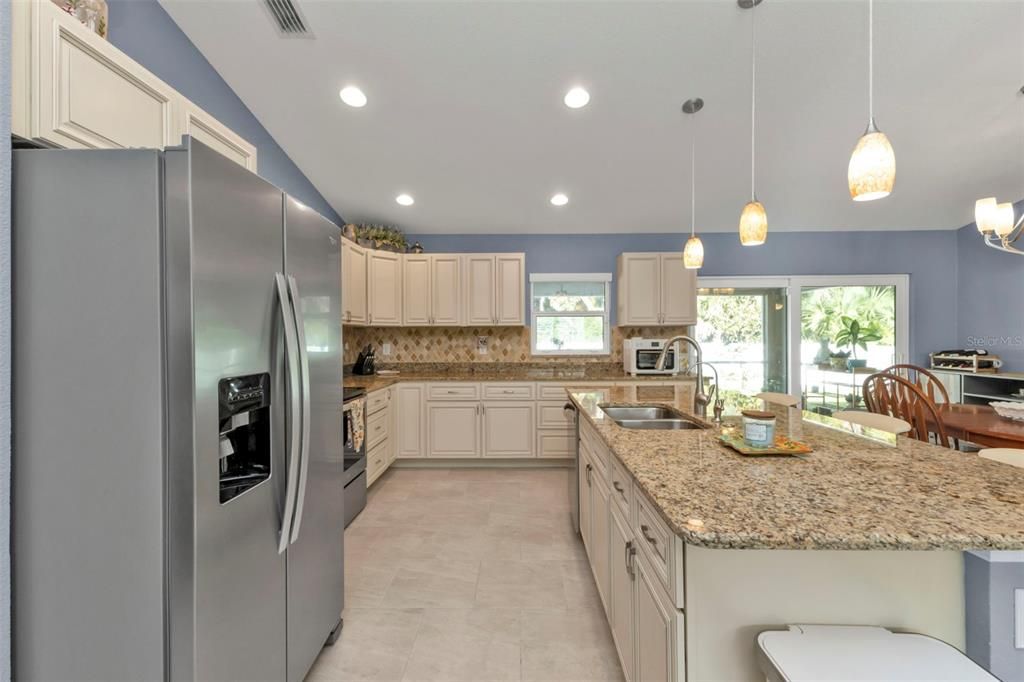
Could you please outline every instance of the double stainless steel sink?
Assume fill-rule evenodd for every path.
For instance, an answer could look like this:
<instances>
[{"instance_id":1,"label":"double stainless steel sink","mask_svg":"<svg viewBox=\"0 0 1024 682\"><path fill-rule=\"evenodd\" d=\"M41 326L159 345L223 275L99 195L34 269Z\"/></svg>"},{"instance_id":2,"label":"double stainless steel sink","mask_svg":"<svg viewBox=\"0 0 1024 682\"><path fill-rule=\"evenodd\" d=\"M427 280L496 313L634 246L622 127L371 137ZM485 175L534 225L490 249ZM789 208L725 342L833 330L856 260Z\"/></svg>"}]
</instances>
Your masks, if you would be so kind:
<instances>
[{"instance_id":1,"label":"double stainless steel sink","mask_svg":"<svg viewBox=\"0 0 1024 682\"><path fill-rule=\"evenodd\" d=\"M599 408L616 423L624 428L644 430L678 430L701 429L708 428L704 424L692 417L670 407L654 405L617 406L606 404L598 404Z\"/></svg>"}]
</instances>

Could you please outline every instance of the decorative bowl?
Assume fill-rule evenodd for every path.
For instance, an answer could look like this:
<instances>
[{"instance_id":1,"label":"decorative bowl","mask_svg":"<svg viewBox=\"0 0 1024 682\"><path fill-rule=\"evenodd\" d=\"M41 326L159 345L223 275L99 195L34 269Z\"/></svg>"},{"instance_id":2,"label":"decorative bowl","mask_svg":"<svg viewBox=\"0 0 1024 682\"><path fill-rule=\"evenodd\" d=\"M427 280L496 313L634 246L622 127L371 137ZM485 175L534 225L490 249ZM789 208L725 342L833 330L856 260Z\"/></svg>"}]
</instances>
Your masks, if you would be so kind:
<instances>
[{"instance_id":1,"label":"decorative bowl","mask_svg":"<svg viewBox=\"0 0 1024 682\"><path fill-rule=\"evenodd\" d=\"M1012 402L993 402L989 405L994 408L996 412L999 416L1017 421L1024 421L1024 403Z\"/></svg>"}]
</instances>

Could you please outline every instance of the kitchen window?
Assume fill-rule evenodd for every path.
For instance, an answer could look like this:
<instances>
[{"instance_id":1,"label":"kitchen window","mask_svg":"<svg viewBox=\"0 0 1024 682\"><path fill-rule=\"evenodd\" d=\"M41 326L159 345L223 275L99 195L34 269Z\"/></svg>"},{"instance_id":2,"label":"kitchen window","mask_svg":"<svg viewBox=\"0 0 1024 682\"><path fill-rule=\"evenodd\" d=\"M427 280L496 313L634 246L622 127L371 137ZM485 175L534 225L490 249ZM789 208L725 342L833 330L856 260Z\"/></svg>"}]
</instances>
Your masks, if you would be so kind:
<instances>
[{"instance_id":1,"label":"kitchen window","mask_svg":"<svg viewBox=\"0 0 1024 682\"><path fill-rule=\"evenodd\" d=\"M531 350L534 355L609 355L610 349L609 289L611 273L586 273L582 274L530 274L531 302Z\"/></svg>"}]
</instances>

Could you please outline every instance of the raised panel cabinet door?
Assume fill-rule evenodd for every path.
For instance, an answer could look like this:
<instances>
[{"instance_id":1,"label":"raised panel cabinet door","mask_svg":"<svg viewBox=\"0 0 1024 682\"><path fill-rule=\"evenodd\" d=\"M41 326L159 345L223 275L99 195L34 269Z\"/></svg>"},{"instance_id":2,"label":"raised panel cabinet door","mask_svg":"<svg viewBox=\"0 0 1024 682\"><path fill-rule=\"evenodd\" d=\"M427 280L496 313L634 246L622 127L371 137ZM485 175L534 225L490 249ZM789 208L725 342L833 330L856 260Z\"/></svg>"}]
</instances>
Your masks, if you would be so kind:
<instances>
[{"instance_id":1,"label":"raised panel cabinet door","mask_svg":"<svg viewBox=\"0 0 1024 682\"><path fill-rule=\"evenodd\" d=\"M660 295L661 277L661 262L659 254L636 254L626 253L621 256L621 267L619 283L619 324L640 325L657 325L661 323L661 299Z\"/></svg>"},{"instance_id":2,"label":"raised panel cabinet door","mask_svg":"<svg viewBox=\"0 0 1024 682\"><path fill-rule=\"evenodd\" d=\"M496 324L495 299L495 259L493 255L464 255L464 262L466 281L465 291L466 307L466 323L472 325L483 325L490 326Z\"/></svg>"},{"instance_id":3,"label":"raised panel cabinet door","mask_svg":"<svg viewBox=\"0 0 1024 682\"><path fill-rule=\"evenodd\" d=\"M367 291L368 301L368 324L378 326L397 326L402 324L402 258L400 254L374 250L369 252L368 285Z\"/></svg>"},{"instance_id":4,"label":"raised panel cabinet door","mask_svg":"<svg viewBox=\"0 0 1024 682\"><path fill-rule=\"evenodd\" d=\"M462 265L461 255L431 255L432 324L443 326L456 326L461 324L462 320L461 309L462 279L461 275Z\"/></svg>"},{"instance_id":5,"label":"raised panel cabinet door","mask_svg":"<svg viewBox=\"0 0 1024 682\"><path fill-rule=\"evenodd\" d=\"M49 1L33 0L13 3L13 92L15 103L14 134L67 148L160 148L181 142L173 136L173 103L179 96L174 90L104 39L94 33Z\"/></svg>"},{"instance_id":6,"label":"raised panel cabinet door","mask_svg":"<svg viewBox=\"0 0 1024 682\"><path fill-rule=\"evenodd\" d=\"M579 518L580 532L588 557L592 555L591 529L592 525L592 481L594 477L593 467L588 460L587 454L580 442L580 451L578 471L579 485Z\"/></svg>"},{"instance_id":7,"label":"raised panel cabinet door","mask_svg":"<svg viewBox=\"0 0 1024 682\"><path fill-rule=\"evenodd\" d=\"M480 402L445 401L427 403L428 456L443 458L474 458L481 456L480 439L480 416L481 406Z\"/></svg>"},{"instance_id":8,"label":"raised panel cabinet door","mask_svg":"<svg viewBox=\"0 0 1024 682\"><path fill-rule=\"evenodd\" d=\"M643 559L638 556L635 562L636 579L635 646L635 674L634 679L646 682L673 681L673 651L672 614L659 597L657 580L648 570Z\"/></svg>"},{"instance_id":9,"label":"raised panel cabinet door","mask_svg":"<svg viewBox=\"0 0 1024 682\"><path fill-rule=\"evenodd\" d=\"M697 323L697 291L696 270L686 269L683 264L681 253L666 253L660 255L661 265L661 291L662 325L690 325Z\"/></svg>"},{"instance_id":10,"label":"raised panel cabinet door","mask_svg":"<svg viewBox=\"0 0 1024 682\"><path fill-rule=\"evenodd\" d=\"M483 417L483 456L488 457L510 457L523 458L535 456L535 403L531 401L490 401L482 403Z\"/></svg>"},{"instance_id":11,"label":"raised panel cabinet door","mask_svg":"<svg viewBox=\"0 0 1024 682\"><path fill-rule=\"evenodd\" d=\"M609 604L610 612L609 621L625 679L629 682L634 679L634 641L635 582L634 584L636 552L628 522L621 518L619 513L613 506L610 517L610 581Z\"/></svg>"},{"instance_id":12,"label":"raised panel cabinet door","mask_svg":"<svg viewBox=\"0 0 1024 682\"><path fill-rule=\"evenodd\" d=\"M425 443L424 396L425 387L421 384L400 384L394 387L396 398L394 409L395 430L396 434L396 457L401 458L420 458L425 456L424 447Z\"/></svg>"},{"instance_id":13,"label":"raised panel cabinet door","mask_svg":"<svg viewBox=\"0 0 1024 682\"><path fill-rule=\"evenodd\" d=\"M343 282L342 293L343 323L365 325L367 321L367 250L348 241L343 241L343 249L342 278Z\"/></svg>"},{"instance_id":14,"label":"raised panel cabinet door","mask_svg":"<svg viewBox=\"0 0 1024 682\"><path fill-rule=\"evenodd\" d=\"M406 255L403 260L402 295L402 313L404 325L412 326L426 326L432 324L431 303L431 257L427 255Z\"/></svg>"},{"instance_id":15,"label":"raised panel cabinet door","mask_svg":"<svg viewBox=\"0 0 1024 682\"><path fill-rule=\"evenodd\" d=\"M592 517L591 536L592 548L591 559L594 575L606 614L610 616L610 557L609 553L610 533L610 488L601 476L592 475Z\"/></svg>"},{"instance_id":16,"label":"raised panel cabinet door","mask_svg":"<svg viewBox=\"0 0 1024 682\"><path fill-rule=\"evenodd\" d=\"M257 148L196 105L183 97L179 97L176 106L178 111L174 133L175 139L183 135L189 135L251 171L257 172Z\"/></svg>"},{"instance_id":17,"label":"raised panel cabinet door","mask_svg":"<svg viewBox=\"0 0 1024 682\"><path fill-rule=\"evenodd\" d=\"M496 324L511 326L525 326L525 254L514 254L512 255L500 255L495 257L496 279L495 308Z\"/></svg>"}]
</instances>

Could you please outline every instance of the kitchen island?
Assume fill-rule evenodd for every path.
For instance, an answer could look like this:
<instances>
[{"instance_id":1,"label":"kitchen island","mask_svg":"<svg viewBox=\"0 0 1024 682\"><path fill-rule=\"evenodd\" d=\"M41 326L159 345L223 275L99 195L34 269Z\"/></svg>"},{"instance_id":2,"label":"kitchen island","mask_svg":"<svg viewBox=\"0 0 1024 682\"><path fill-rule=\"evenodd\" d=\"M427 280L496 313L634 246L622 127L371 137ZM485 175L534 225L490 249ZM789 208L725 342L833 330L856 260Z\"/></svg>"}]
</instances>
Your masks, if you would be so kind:
<instances>
[{"instance_id":1,"label":"kitchen island","mask_svg":"<svg viewBox=\"0 0 1024 682\"><path fill-rule=\"evenodd\" d=\"M672 431L626 429L609 419L599 405L661 404L691 413L689 393L652 386L627 392L617 389L569 391L581 415L580 444L581 532L628 679L761 680L754 643L758 632L795 623L868 624L924 633L964 649L963 549L1024 549L1024 471L967 454L877 432L855 435L849 423L777 407L777 432L812 445L814 452L803 457L744 457L718 443L722 429L738 428L738 418L727 418L724 426Z\"/></svg>"}]
</instances>

